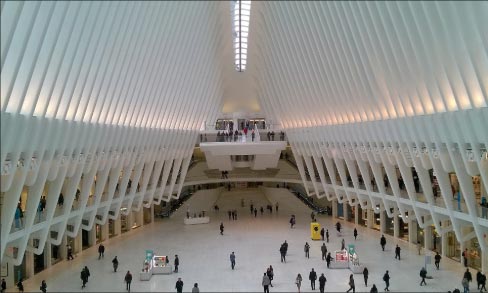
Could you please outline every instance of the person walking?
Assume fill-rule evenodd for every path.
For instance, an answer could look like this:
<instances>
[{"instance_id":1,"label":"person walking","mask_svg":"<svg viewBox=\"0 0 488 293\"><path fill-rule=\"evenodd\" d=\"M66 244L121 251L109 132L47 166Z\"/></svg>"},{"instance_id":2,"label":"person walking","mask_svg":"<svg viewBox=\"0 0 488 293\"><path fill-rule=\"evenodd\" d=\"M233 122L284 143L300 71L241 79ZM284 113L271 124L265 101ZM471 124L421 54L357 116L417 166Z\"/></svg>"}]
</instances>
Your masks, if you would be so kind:
<instances>
[{"instance_id":1,"label":"person walking","mask_svg":"<svg viewBox=\"0 0 488 293\"><path fill-rule=\"evenodd\" d=\"M308 258L309 258L309 254L310 246L307 241L304 246L305 257Z\"/></svg>"},{"instance_id":2,"label":"person walking","mask_svg":"<svg viewBox=\"0 0 488 293\"><path fill-rule=\"evenodd\" d=\"M466 278L468 281L469 282L473 281L472 280L472 275L468 268L464 274L463 278Z\"/></svg>"},{"instance_id":3,"label":"person walking","mask_svg":"<svg viewBox=\"0 0 488 293\"><path fill-rule=\"evenodd\" d=\"M438 253L440 252L437 252L434 258L435 258L435 265L437 269L438 270L439 270L439 266L441 258L442 258L440 254Z\"/></svg>"},{"instance_id":4,"label":"person walking","mask_svg":"<svg viewBox=\"0 0 488 293\"><path fill-rule=\"evenodd\" d=\"M192 289L192 293L199 293L200 291L199 290L198 283L194 283L194 287Z\"/></svg>"},{"instance_id":5,"label":"person walking","mask_svg":"<svg viewBox=\"0 0 488 293\"><path fill-rule=\"evenodd\" d=\"M399 246L398 245L397 243L395 250L395 259L399 258L397 259L400 260L400 252L401 250Z\"/></svg>"},{"instance_id":6,"label":"person walking","mask_svg":"<svg viewBox=\"0 0 488 293\"><path fill-rule=\"evenodd\" d=\"M353 233L355 240L357 240L358 233L356 228L354 228L354 232Z\"/></svg>"},{"instance_id":7,"label":"person walking","mask_svg":"<svg viewBox=\"0 0 488 293\"><path fill-rule=\"evenodd\" d=\"M82 289L86 287L86 283L88 282L88 278L87 271L83 268L81 272L80 277L82 281Z\"/></svg>"},{"instance_id":8,"label":"person walking","mask_svg":"<svg viewBox=\"0 0 488 293\"><path fill-rule=\"evenodd\" d=\"M312 268L310 273L309 274L309 279L311 283L311 286L312 290L315 290L315 282L317 279L317 275L315 271L314 272L314 268Z\"/></svg>"},{"instance_id":9,"label":"person walking","mask_svg":"<svg viewBox=\"0 0 488 293\"><path fill-rule=\"evenodd\" d=\"M178 279L175 285L175 289L177 290L177 293L181 293L183 290L183 286L184 284L182 280L180 279L182 278L178 278Z\"/></svg>"},{"instance_id":10,"label":"person walking","mask_svg":"<svg viewBox=\"0 0 488 293\"><path fill-rule=\"evenodd\" d=\"M469 291L469 282L467 278L465 276L462 280L462 284L464 291L464 293L468 293Z\"/></svg>"},{"instance_id":11,"label":"person walking","mask_svg":"<svg viewBox=\"0 0 488 293\"><path fill-rule=\"evenodd\" d=\"M224 230L224 226L222 222L221 221L220 228L220 234L223 235Z\"/></svg>"},{"instance_id":12,"label":"person walking","mask_svg":"<svg viewBox=\"0 0 488 293\"><path fill-rule=\"evenodd\" d=\"M6 282L4 278L2 278L0 289L0 293L4 293L5 292L7 287Z\"/></svg>"},{"instance_id":13,"label":"person walking","mask_svg":"<svg viewBox=\"0 0 488 293\"><path fill-rule=\"evenodd\" d=\"M132 280L132 275L129 270L128 272L127 270L126 276L125 274L126 290L130 292L130 287Z\"/></svg>"},{"instance_id":14,"label":"person walking","mask_svg":"<svg viewBox=\"0 0 488 293\"><path fill-rule=\"evenodd\" d=\"M47 285L45 280L42 280L40 287L40 289L42 293L46 293L47 291Z\"/></svg>"},{"instance_id":15,"label":"person walking","mask_svg":"<svg viewBox=\"0 0 488 293\"><path fill-rule=\"evenodd\" d=\"M269 278L266 273L267 272L265 272L262 279L262 284L264 291L264 293L269 293L269 286L271 283Z\"/></svg>"},{"instance_id":16,"label":"person walking","mask_svg":"<svg viewBox=\"0 0 488 293\"><path fill-rule=\"evenodd\" d=\"M277 213L279 208L279 204L277 201L275 204L275 210Z\"/></svg>"},{"instance_id":17,"label":"person walking","mask_svg":"<svg viewBox=\"0 0 488 293\"><path fill-rule=\"evenodd\" d=\"M482 274L479 270L476 275L477 287L478 291L480 289L481 279Z\"/></svg>"},{"instance_id":18,"label":"person walking","mask_svg":"<svg viewBox=\"0 0 488 293\"><path fill-rule=\"evenodd\" d=\"M115 256L113 260L112 260L114 272L116 272L118 267L119 262L118 261L117 256Z\"/></svg>"},{"instance_id":19,"label":"person walking","mask_svg":"<svg viewBox=\"0 0 488 293\"><path fill-rule=\"evenodd\" d=\"M385 283L386 287L385 286L385 291L390 291L389 288L390 284L389 280L390 281L389 271L387 270L383 277L383 279Z\"/></svg>"},{"instance_id":20,"label":"person walking","mask_svg":"<svg viewBox=\"0 0 488 293\"><path fill-rule=\"evenodd\" d=\"M254 208L254 215L256 219L257 216L257 208Z\"/></svg>"},{"instance_id":21,"label":"person walking","mask_svg":"<svg viewBox=\"0 0 488 293\"><path fill-rule=\"evenodd\" d=\"M302 280L302 277L300 273L299 272L296 278L295 283L298 289L298 292L300 293L301 284Z\"/></svg>"},{"instance_id":22,"label":"person walking","mask_svg":"<svg viewBox=\"0 0 488 293\"><path fill-rule=\"evenodd\" d=\"M73 257L73 250L70 244L68 244L67 247L67 260L71 260L75 259Z\"/></svg>"},{"instance_id":23,"label":"person walking","mask_svg":"<svg viewBox=\"0 0 488 293\"><path fill-rule=\"evenodd\" d=\"M325 234L325 230L323 227L320 231L320 233L322 241L324 241Z\"/></svg>"},{"instance_id":24,"label":"person walking","mask_svg":"<svg viewBox=\"0 0 488 293\"><path fill-rule=\"evenodd\" d=\"M341 250L345 250L345 241L346 240L342 239L341 244Z\"/></svg>"},{"instance_id":25,"label":"person walking","mask_svg":"<svg viewBox=\"0 0 488 293\"><path fill-rule=\"evenodd\" d=\"M231 220L232 214L232 213L229 209L228 212L228 216L229 220Z\"/></svg>"},{"instance_id":26,"label":"person walking","mask_svg":"<svg viewBox=\"0 0 488 293\"><path fill-rule=\"evenodd\" d=\"M422 246L421 245L420 241L417 241L417 245L418 255L422 254L421 253Z\"/></svg>"},{"instance_id":27,"label":"person walking","mask_svg":"<svg viewBox=\"0 0 488 293\"><path fill-rule=\"evenodd\" d=\"M232 270L234 270L235 266L235 258L236 260L235 254L233 251L230 255L230 259L231 265Z\"/></svg>"},{"instance_id":28,"label":"person walking","mask_svg":"<svg viewBox=\"0 0 488 293\"><path fill-rule=\"evenodd\" d=\"M270 286L273 287L272 282L274 275L273 269L271 265L269 265L271 266L267 268L266 274L268 277L270 281Z\"/></svg>"},{"instance_id":29,"label":"person walking","mask_svg":"<svg viewBox=\"0 0 488 293\"><path fill-rule=\"evenodd\" d=\"M330 263L333 258L332 259L330 251L327 255L326 259L327 267L328 268L330 268Z\"/></svg>"},{"instance_id":30,"label":"person walking","mask_svg":"<svg viewBox=\"0 0 488 293\"><path fill-rule=\"evenodd\" d=\"M322 259L322 260L326 260L325 259L327 255L327 248L325 244L325 242L324 242L321 247Z\"/></svg>"},{"instance_id":31,"label":"person walking","mask_svg":"<svg viewBox=\"0 0 488 293\"><path fill-rule=\"evenodd\" d=\"M425 279L427 275L427 271L426 271L425 267L422 267L420 272L420 276L422 279L420 285L420 286L425 285L427 285Z\"/></svg>"},{"instance_id":32,"label":"person walking","mask_svg":"<svg viewBox=\"0 0 488 293\"><path fill-rule=\"evenodd\" d=\"M23 280L21 277L17 284L17 289L18 287L19 292L23 292L22 293L24 292L24 287L22 282Z\"/></svg>"},{"instance_id":33,"label":"person walking","mask_svg":"<svg viewBox=\"0 0 488 293\"><path fill-rule=\"evenodd\" d=\"M353 274L350 274L349 280L349 284L350 288L346 291L347 293L351 291L352 289L353 293L355 293L355 284L353 276Z\"/></svg>"},{"instance_id":34,"label":"person walking","mask_svg":"<svg viewBox=\"0 0 488 293\"><path fill-rule=\"evenodd\" d=\"M483 288L486 292L487 290L485 286L486 284L486 279L487 279L485 274L482 274L480 278L480 283L481 287L480 288L480 292L483 292Z\"/></svg>"},{"instance_id":35,"label":"person walking","mask_svg":"<svg viewBox=\"0 0 488 293\"><path fill-rule=\"evenodd\" d=\"M372 289L371 287L370 293L378 293L378 290L375 284L373 284Z\"/></svg>"},{"instance_id":36,"label":"person walking","mask_svg":"<svg viewBox=\"0 0 488 293\"><path fill-rule=\"evenodd\" d=\"M264 209L261 205L260 210L260 214L263 215L264 211Z\"/></svg>"},{"instance_id":37,"label":"person walking","mask_svg":"<svg viewBox=\"0 0 488 293\"><path fill-rule=\"evenodd\" d=\"M384 235L382 235L380 240L380 244L382 248L383 251L385 251L386 239Z\"/></svg>"},{"instance_id":38,"label":"person walking","mask_svg":"<svg viewBox=\"0 0 488 293\"><path fill-rule=\"evenodd\" d=\"M178 255L175 255L174 264L174 272L177 273L178 273L179 260Z\"/></svg>"},{"instance_id":39,"label":"person walking","mask_svg":"<svg viewBox=\"0 0 488 293\"><path fill-rule=\"evenodd\" d=\"M463 251L462 255L465 268L466 267L468 267L468 257L469 253L467 248L466 247L465 251Z\"/></svg>"},{"instance_id":40,"label":"person walking","mask_svg":"<svg viewBox=\"0 0 488 293\"><path fill-rule=\"evenodd\" d=\"M319 280L319 287L320 293L324 293L325 288L326 278L324 275L324 273L322 273L318 280Z\"/></svg>"},{"instance_id":41,"label":"person walking","mask_svg":"<svg viewBox=\"0 0 488 293\"><path fill-rule=\"evenodd\" d=\"M104 257L104 253L105 249L104 245L101 242L98 248L99 258L98 258L99 260Z\"/></svg>"},{"instance_id":42,"label":"person walking","mask_svg":"<svg viewBox=\"0 0 488 293\"><path fill-rule=\"evenodd\" d=\"M329 232L327 228L326 233L326 242L329 243Z\"/></svg>"},{"instance_id":43,"label":"person walking","mask_svg":"<svg viewBox=\"0 0 488 293\"><path fill-rule=\"evenodd\" d=\"M369 272L366 266L363 271L364 282L366 287L368 286L367 284L369 273Z\"/></svg>"},{"instance_id":44,"label":"person walking","mask_svg":"<svg viewBox=\"0 0 488 293\"><path fill-rule=\"evenodd\" d=\"M281 258L281 262L287 263L286 262L286 249L284 244L282 244L279 251L280 251Z\"/></svg>"}]
</instances>

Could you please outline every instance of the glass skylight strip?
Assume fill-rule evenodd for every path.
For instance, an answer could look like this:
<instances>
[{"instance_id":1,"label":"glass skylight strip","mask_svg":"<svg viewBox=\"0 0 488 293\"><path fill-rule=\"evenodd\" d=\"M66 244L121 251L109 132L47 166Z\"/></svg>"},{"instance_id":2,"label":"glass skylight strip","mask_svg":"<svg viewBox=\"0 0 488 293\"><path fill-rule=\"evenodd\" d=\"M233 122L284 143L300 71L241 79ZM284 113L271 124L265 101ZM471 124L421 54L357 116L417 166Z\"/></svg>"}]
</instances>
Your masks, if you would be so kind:
<instances>
[{"instance_id":1,"label":"glass skylight strip","mask_svg":"<svg viewBox=\"0 0 488 293\"><path fill-rule=\"evenodd\" d=\"M249 29L250 11L251 1L247 1L233 0L231 3L231 7L233 30L233 38L235 54L235 60L234 64L237 71L242 72L246 69L247 59L247 50L248 46L247 41Z\"/></svg>"}]
</instances>

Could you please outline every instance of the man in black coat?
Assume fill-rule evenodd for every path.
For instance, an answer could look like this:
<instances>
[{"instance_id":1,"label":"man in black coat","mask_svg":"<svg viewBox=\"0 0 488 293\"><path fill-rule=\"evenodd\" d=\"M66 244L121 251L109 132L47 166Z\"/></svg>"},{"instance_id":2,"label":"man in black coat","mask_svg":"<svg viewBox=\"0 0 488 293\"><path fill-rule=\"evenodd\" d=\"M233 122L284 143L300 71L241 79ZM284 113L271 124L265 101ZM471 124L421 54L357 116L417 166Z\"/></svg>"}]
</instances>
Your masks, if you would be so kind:
<instances>
[{"instance_id":1,"label":"man in black coat","mask_svg":"<svg viewBox=\"0 0 488 293\"><path fill-rule=\"evenodd\" d=\"M311 282L311 286L312 290L315 290L315 282L317 279L317 275L313 268L312 268L311 272L309 274L309 279Z\"/></svg>"},{"instance_id":2,"label":"man in black coat","mask_svg":"<svg viewBox=\"0 0 488 293\"><path fill-rule=\"evenodd\" d=\"M322 273L318 280L319 280L319 287L320 293L324 293L325 288L326 278L323 273Z\"/></svg>"},{"instance_id":3,"label":"man in black coat","mask_svg":"<svg viewBox=\"0 0 488 293\"><path fill-rule=\"evenodd\" d=\"M183 291L183 286L184 284L182 280L180 279L182 278L178 278L178 281L176 283L175 288L177 291L179 293Z\"/></svg>"},{"instance_id":4,"label":"man in black coat","mask_svg":"<svg viewBox=\"0 0 488 293\"><path fill-rule=\"evenodd\" d=\"M385 236L383 235L382 235L380 240L380 244L382 248L383 252L385 250L386 240Z\"/></svg>"},{"instance_id":5,"label":"man in black coat","mask_svg":"<svg viewBox=\"0 0 488 293\"><path fill-rule=\"evenodd\" d=\"M176 273L178 272L179 260L178 255L175 255L174 265L175 269L174 267L174 272Z\"/></svg>"},{"instance_id":6,"label":"man in black coat","mask_svg":"<svg viewBox=\"0 0 488 293\"><path fill-rule=\"evenodd\" d=\"M105 249L104 245L101 243L98 248L99 255L99 259L104 257L104 253Z\"/></svg>"}]
</instances>

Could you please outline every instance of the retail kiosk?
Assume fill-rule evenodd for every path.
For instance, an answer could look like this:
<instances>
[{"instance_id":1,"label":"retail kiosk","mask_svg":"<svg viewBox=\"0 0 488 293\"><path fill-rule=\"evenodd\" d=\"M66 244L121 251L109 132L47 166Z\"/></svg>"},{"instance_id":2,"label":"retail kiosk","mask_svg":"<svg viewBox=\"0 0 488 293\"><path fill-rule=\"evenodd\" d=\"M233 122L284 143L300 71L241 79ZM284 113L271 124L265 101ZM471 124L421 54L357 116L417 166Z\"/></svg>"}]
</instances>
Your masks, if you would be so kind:
<instances>
[{"instance_id":1,"label":"retail kiosk","mask_svg":"<svg viewBox=\"0 0 488 293\"><path fill-rule=\"evenodd\" d=\"M140 273L140 281L149 281L153 275L158 274L171 274L173 270L172 271L172 266L167 263L167 256L158 256L153 254L155 253L151 250L146 250L146 256L144 261L142 270Z\"/></svg>"}]
</instances>

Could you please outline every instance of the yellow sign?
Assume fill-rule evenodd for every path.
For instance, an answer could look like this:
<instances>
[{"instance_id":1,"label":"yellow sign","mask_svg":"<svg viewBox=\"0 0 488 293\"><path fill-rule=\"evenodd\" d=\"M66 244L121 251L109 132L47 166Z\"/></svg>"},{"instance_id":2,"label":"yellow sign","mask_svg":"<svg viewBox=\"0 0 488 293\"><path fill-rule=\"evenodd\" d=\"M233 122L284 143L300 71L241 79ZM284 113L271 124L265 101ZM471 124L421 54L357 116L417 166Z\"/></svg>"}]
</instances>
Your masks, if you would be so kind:
<instances>
[{"instance_id":1,"label":"yellow sign","mask_svg":"<svg viewBox=\"0 0 488 293\"><path fill-rule=\"evenodd\" d=\"M320 224L316 222L314 222L310 224L311 238L313 240L321 240L320 230L321 230Z\"/></svg>"}]
</instances>

